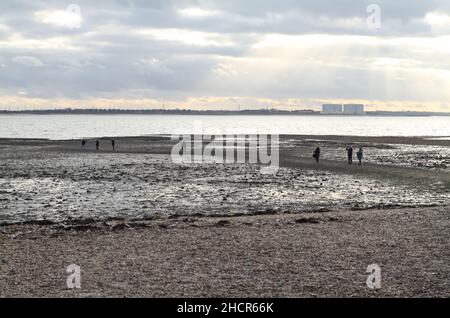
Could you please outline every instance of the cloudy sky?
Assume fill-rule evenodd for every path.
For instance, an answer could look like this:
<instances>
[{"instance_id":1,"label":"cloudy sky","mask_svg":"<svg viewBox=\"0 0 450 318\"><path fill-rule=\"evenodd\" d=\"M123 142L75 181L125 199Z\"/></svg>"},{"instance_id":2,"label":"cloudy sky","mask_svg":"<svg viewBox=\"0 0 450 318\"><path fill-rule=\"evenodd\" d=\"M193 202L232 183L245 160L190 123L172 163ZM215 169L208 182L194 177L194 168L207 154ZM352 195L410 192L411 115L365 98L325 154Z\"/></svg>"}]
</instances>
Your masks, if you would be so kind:
<instances>
[{"instance_id":1,"label":"cloudy sky","mask_svg":"<svg viewBox=\"0 0 450 318\"><path fill-rule=\"evenodd\" d=\"M57 1L1 0L0 8L0 109L73 107L156 108L237 109L270 107L296 109L317 107L323 102L363 102L372 109L450 111L450 0L444 0L273 0L152 0L148 1L112 0L66 2Z\"/></svg>"}]
</instances>

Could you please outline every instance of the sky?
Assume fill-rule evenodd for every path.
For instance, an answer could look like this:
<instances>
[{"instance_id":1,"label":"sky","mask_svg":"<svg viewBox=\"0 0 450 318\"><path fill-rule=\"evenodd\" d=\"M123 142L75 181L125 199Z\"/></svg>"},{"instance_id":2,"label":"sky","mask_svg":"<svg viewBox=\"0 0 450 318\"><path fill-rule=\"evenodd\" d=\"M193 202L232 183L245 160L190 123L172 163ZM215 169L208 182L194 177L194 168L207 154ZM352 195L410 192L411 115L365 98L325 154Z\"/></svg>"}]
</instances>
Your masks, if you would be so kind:
<instances>
[{"instance_id":1,"label":"sky","mask_svg":"<svg viewBox=\"0 0 450 318\"><path fill-rule=\"evenodd\" d=\"M0 109L99 108L133 108L247 109L268 108L291 109L319 108L322 103L364 103L369 110L383 110L450 111L450 0L282 0L152 0L148 1L116 0L81 1L73 2L57 1L1 0L0 5Z\"/></svg>"}]
</instances>

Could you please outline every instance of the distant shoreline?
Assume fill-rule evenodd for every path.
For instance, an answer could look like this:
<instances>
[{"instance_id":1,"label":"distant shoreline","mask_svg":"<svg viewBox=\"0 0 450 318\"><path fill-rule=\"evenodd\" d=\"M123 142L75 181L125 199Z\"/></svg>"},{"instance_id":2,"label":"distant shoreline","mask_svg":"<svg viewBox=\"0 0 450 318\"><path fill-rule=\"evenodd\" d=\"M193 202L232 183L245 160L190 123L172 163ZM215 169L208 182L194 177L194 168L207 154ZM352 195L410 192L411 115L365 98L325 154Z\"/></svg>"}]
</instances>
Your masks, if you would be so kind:
<instances>
[{"instance_id":1,"label":"distant shoreline","mask_svg":"<svg viewBox=\"0 0 450 318\"><path fill-rule=\"evenodd\" d=\"M43 110L0 110L0 115L17 114L50 115L121 115L125 114L134 115L211 115L215 116L256 115L270 116L273 115L298 116L331 116L335 117L356 116L360 117L369 116L404 116L419 117L442 116L450 116L450 112L426 112L404 111L395 112L383 111L368 111L364 114L324 114L320 111L308 110L296 110L292 111L272 109L273 110L242 110L238 111L228 110L205 110L155 109L74 109L45 109Z\"/></svg>"}]
</instances>

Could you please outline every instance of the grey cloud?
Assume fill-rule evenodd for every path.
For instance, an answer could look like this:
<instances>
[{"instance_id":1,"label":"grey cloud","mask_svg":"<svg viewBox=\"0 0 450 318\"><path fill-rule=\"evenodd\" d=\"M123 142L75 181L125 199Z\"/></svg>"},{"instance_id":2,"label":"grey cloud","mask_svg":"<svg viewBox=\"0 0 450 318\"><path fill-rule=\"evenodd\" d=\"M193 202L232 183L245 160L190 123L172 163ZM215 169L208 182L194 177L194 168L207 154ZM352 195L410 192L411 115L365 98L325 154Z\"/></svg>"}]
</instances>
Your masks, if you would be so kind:
<instances>
[{"instance_id":1,"label":"grey cloud","mask_svg":"<svg viewBox=\"0 0 450 318\"><path fill-rule=\"evenodd\" d=\"M25 66L36 67L41 67L45 65L42 62L42 61L35 57L29 56L17 56L13 58L12 61L18 64Z\"/></svg>"},{"instance_id":2,"label":"grey cloud","mask_svg":"<svg viewBox=\"0 0 450 318\"><path fill-rule=\"evenodd\" d=\"M369 33L364 28L353 30L351 28L343 29L333 22L339 19L360 18L364 20L367 16L366 8L373 0L356 1L352 0L342 0L338 2L332 0L310 1L289 0L281 1L266 0L196 1L93 1L82 0L75 3L81 7L84 20L84 27L80 30L66 30L39 24L34 21L34 13L43 10L63 10L66 6L62 5L60 1L27 1L23 0L13 1L9 0L1 2L0 7L1 12L5 12L2 19L15 28L25 33L36 34L52 34L59 33L68 34L85 31L110 23L129 26L167 28L167 27L184 28L214 32L228 32L232 33L253 32L277 32L293 34L316 33L324 32L329 33ZM416 20L424 17L427 12L434 11L449 12L448 0L399 0L395 1L387 0L379 0L375 3L380 4L383 18L387 20L386 33L411 34L428 32L426 26L418 24ZM219 12L216 16L199 19L192 19L180 16L178 10L187 7L198 7ZM315 23L320 18L330 22L323 25Z\"/></svg>"},{"instance_id":3,"label":"grey cloud","mask_svg":"<svg viewBox=\"0 0 450 318\"><path fill-rule=\"evenodd\" d=\"M42 23L36 20L36 12L52 10L64 10L68 4L57 1L2 0L0 4L0 25L7 26L0 29L0 65L2 72L0 79L0 92L6 95L25 90L29 96L47 98L61 97L80 98L122 94L129 96L137 91L155 98L175 98L195 96L252 96L274 98L302 97L309 98L432 98L435 92L419 96L402 88L402 84L395 82L396 92L388 94L384 89L386 82L382 71L371 71L352 64L352 60L365 55L369 58L380 57L419 59L426 67L448 70L449 64L444 62L447 52L436 52L432 61L419 52L410 52L391 45L381 45L375 48L361 45L348 53L349 67L336 65L293 66L274 75L268 70L256 69L247 74L229 78L216 76L215 71L226 59L245 58L252 54L255 44L269 34L305 35L310 34L355 35L383 37L433 37L437 35L423 19L428 12L440 12L450 15L450 6L448 0L362 0L318 0L314 1L286 0L282 1L268 0L219 0L95 1L79 0L74 2L81 7L83 22L79 29ZM157 39L137 34L138 29L179 29L218 35L218 45L196 45L168 39ZM52 38L66 38L71 47L46 47L37 49L31 44L8 46L8 39L14 35L25 41L45 42ZM369 30L365 25L367 5L375 2L382 6L382 30ZM202 17L182 16L178 11L188 7L214 11L215 15ZM228 45L221 40L229 37L234 44ZM271 51L262 57L273 58ZM326 55L318 57L326 62ZM357 21L348 25L346 21Z\"/></svg>"}]
</instances>

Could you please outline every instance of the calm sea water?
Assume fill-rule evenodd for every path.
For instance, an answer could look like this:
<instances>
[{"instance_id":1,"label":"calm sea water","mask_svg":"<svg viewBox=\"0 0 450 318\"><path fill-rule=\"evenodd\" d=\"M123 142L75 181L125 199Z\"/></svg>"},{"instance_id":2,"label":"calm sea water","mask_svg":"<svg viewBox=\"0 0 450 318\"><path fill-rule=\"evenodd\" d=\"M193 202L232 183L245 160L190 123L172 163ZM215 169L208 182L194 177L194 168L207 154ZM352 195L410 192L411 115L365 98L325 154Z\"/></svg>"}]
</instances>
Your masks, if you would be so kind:
<instances>
[{"instance_id":1,"label":"calm sea water","mask_svg":"<svg viewBox=\"0 0 450 318\"><path fill-rule=\"evenodd\" d=\"M246 116L159 115L44 115L0 115L0 138L35 138L64 139L112 136L139 136L157 134L188 134L201 132L205 134L242 133L267 133L315 135L348 135L371 136L417 136L446 137L450 136L450 117L386 117L352 116L264 116L260 115Z\"/></svg>"}]
</instances>

